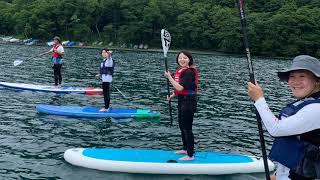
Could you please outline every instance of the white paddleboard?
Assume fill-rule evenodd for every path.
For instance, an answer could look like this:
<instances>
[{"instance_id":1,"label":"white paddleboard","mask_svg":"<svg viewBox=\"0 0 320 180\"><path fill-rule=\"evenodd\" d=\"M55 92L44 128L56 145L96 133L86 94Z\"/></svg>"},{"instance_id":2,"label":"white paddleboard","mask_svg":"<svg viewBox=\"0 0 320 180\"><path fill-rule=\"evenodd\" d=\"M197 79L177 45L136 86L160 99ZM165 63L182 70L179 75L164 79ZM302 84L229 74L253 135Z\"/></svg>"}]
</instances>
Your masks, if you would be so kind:
<instances>
[{"instance_id":1,"label":"white paddleboard","mask_svg":"<svg viewBox=\"0 0 320 180\"><path fill-rule=\"evenodd\" d=\"M0 82L0 86L16 89L23 90L39 91L43 92L58 93L71 93L84 94L91 95L98 94L102 94L103 90L99 88L87 87L89 88L81 87L65 87L55 88L52 86L40 85L21 83L16 83Z\"/></svg>"},{"instance_id":2,"label":"white paddleboard","mask_svg":"<svg viewBox=\"0 0 320 180\"><path fill-rule=\"evenodd\" d=\"M227 154L215 152L195 152L195 160L191 161L179 161L178 159L184 155L174 154L174 151L137 149L117 149L105 148L101 149L89 148L75 148L73 149L68 149L64 154L64 159L68 162L74 165L98 170L119 172L134 173L159 174L196 174L219 175L246 173L259 173L264 172L264 168L263 159L259 159L250 156L235 154ZM275 167L273 163L268 160L269 170L273 171Z\"/></svg>"}]
</instances>

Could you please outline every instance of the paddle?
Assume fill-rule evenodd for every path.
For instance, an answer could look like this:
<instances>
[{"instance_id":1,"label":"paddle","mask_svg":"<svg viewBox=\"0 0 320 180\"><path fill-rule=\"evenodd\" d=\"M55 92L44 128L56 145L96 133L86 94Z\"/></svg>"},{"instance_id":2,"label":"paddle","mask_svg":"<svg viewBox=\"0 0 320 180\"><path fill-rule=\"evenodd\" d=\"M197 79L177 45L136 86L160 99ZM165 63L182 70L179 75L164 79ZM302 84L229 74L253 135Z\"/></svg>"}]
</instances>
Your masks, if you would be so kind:
<instances>
[{"instance_id":1,"label":"paddle","mask_svg":"<svg viewBox=\"0 0 320 180\"><path fill-rule=\"evenodd\" d=\"M246 50L246 54L247 58L249 72L250 82L255 83L255 80L253 67L250 55L250 52L248 42L248 37L246 27L246 22L244 10L243 8L244 4L244 0L239 0L239 5L238 3L240 15L241 29L243 36L243 42ZM260 141L263 158L264 165L265 171L266 180L270 180L269 168L268 165L266 151L265 143L262 126L261 119L260 115L259 114L255 108L255 112L258 126Z\"/></svg>"},{"instance_id":2,"label":"paddle","mask_svg":"<svg viewBox=\"0 0 320 180\"><path fill-rule=\"evenodd\" d=\"M47 53L42 53L40 54L39 54L35 56L29 58L23 61L24 60L15 60L13 64L15 65L13 66L17 66L21 64L25 61L27 61L39 56L41 56Z\"/></svg>"},{"instance_id":3,"label":"paddle","mask_svg":"<svg viewBox=\"0 0 320 180\"><path fill-rule=\"evenodd\" d=\"M167 53L169 49L171 41L171 37L169 32L164 29L162 29L161 32L161 40L163 49L165 64L165 70L168 71L168 70ZM169 106L170 120L171 126L173 122L172 119L172 115L171 100L168 101ZM170 96L169 81L167 78L166 82L167 80L167 92L168 96Z\"/></svg>"},{"instance_id":4,"label":"paddle","mask_svg":"<svg viewBox=\"0 0 320 180\"><path fill-rule=\"evenodd\" d=\"M113 84L113 86L123 97L123 98L127 99L128 97L123 93L115 86Z\"/></svg>"}]
</instances>

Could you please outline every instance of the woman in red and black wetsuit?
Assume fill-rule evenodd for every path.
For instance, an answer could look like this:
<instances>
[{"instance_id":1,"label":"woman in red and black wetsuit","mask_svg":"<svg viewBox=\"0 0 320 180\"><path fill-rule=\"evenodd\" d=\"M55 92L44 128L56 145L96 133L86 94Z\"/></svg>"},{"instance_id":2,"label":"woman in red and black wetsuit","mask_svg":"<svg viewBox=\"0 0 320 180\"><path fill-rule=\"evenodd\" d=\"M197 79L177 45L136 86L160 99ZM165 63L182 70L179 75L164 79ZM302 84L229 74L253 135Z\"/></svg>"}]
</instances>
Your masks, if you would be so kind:
<instances>
[{"instance_id":1,"label":"woman in red and black wetsuit","mask_svg":"<svg viewBox=\"0 0 320 180\"><path fill-rule=\"evenodd\" d=\"M173 97L178 96L178 117L179 127L181 131L182 142L183 144L183 149L175 152L178 154L187 154L178 160L194 160L194 136L192 131L192 127L194 115L196 111L197 101L198 77L198 72L194 65L193 60L192 54L186 51L182 51L177 54L176 61L179 66L182 66L175 73L174 77L171 76L169 71L165 71L165 76L170 82L174 88L174 93L168 98L169 102Z\"/></svg>"}]
</instances>

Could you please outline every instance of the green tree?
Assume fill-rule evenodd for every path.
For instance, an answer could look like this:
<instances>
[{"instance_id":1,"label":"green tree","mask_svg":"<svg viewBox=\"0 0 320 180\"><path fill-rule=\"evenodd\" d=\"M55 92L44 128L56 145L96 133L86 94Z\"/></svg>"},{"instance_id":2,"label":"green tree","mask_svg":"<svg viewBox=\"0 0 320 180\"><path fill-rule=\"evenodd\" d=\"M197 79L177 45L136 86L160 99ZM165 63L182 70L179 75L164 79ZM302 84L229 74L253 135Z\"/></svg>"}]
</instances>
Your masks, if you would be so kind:
<instances>
[{"instance_id":1,"label":"green tree","mask_svg":"<svg viewBox=\"0 0 320 180\"><path fill-rule=\"evenodd\" d=\"M0 0L0 33L28 38L32 37L44 40L50 39L55 35L59 35L64 39L91 42L95 41L112 42L116 44L138 44L142 43L159 48L160 40L160 29L165 28L172 34L172 48L180 48L200 49L236 53L243 51L240 29L239 11L234 0L108 0L60 0L57 4L50 0ZM320 36L320 0L256 0L254 1L246 1L245 8L248 25L249 43L253 53L270 55L289 56L300 54L320 55Z\"/></svg>"}]
</instances>

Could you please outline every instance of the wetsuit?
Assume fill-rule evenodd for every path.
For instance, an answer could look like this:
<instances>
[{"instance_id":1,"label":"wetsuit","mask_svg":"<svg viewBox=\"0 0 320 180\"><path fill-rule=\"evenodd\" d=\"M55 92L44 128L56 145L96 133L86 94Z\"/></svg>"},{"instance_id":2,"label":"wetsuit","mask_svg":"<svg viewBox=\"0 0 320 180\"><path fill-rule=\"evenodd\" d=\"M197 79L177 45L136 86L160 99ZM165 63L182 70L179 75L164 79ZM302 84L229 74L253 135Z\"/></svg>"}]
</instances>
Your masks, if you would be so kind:
<instances>
[{"instance_id":1,"label":"wetsuit","mask_svg":"<svg viewBox=\"0 0 320 180\"><path fill-rule=\"evenodd\" d=\"M192 127L194 116L195 111L196 113L197 99L197 74L196 69L190 68L180 74L178 82L178 83L185 88L181 91L179 91L175 90L175 94L177 94L178 98L178 117L179 127L181 132L181 136L183 145L183 150L186 150L189 157L193 157L194 151L194 136L192 131ZM177 74L176 72L175 79L177 82Z\"/></svg>"}]
</instances>

